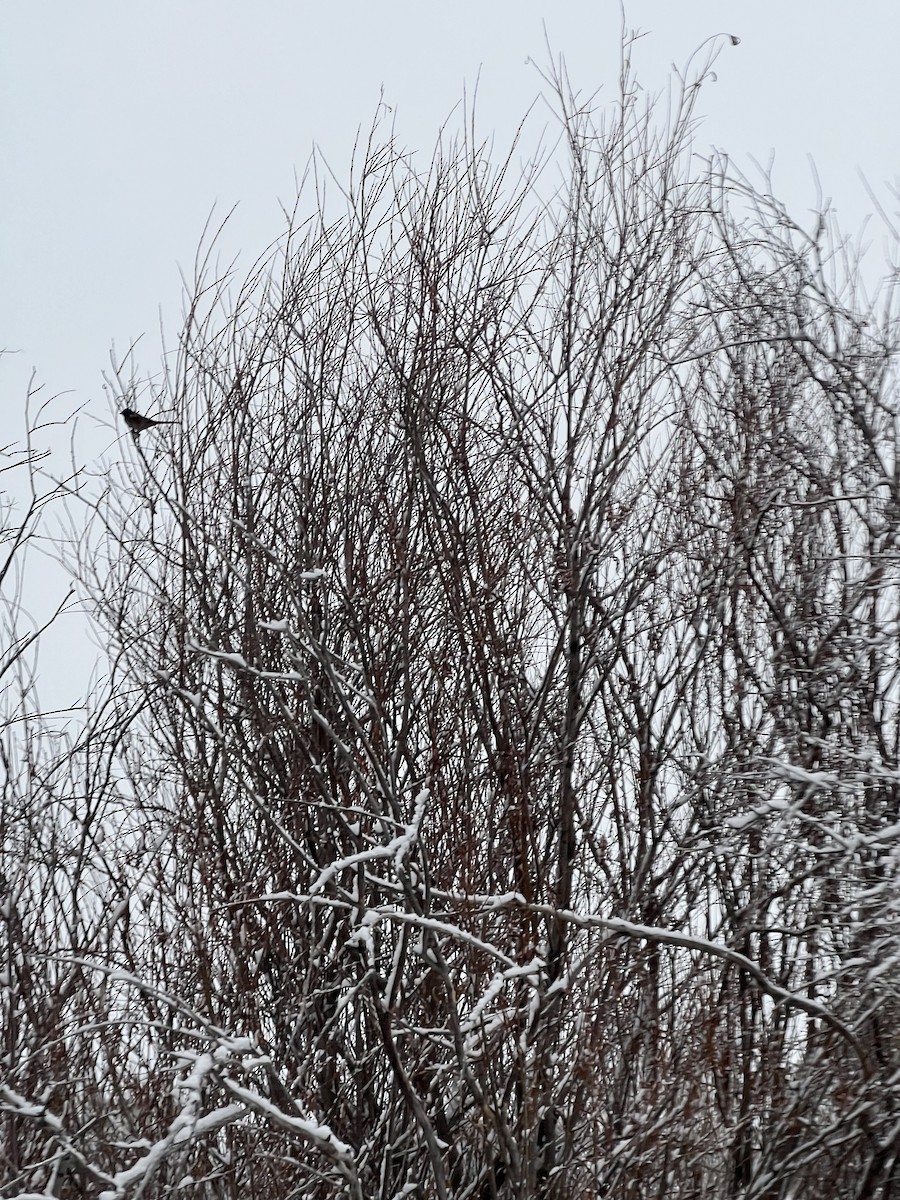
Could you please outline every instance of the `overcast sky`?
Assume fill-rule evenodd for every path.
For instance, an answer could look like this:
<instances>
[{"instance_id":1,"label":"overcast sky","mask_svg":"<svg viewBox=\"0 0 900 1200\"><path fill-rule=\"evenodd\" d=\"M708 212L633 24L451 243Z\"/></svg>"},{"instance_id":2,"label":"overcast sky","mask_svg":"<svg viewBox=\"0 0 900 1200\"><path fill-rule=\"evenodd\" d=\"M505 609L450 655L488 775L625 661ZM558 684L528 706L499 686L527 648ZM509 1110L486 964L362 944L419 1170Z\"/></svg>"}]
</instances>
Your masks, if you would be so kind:
<instances>
[{"instance_id":1,"label":"overcast sky","mask_svg":"<svg viewBox=\"0 0 900 1200\"><path fill-rule=\"evenodd\" d=\"M585 0L457 0L452 4L348 0L333 4L280 0L85 0L81 3L4 0L0 22L2 65L2 140L0 345L19 353L0 364L0 395L5 412L20 410L23 381L32 367L53 392L73 388L72 407L95 399L105 417L106 403L98 389L112 339L121 346L143 332L148 366L158 341L158 313L173 336L181 313L179 266L188 269L209 210L240 206L226 244L251 255L281 232L280 202L292 202L295 181L316 142L339 175L345 169L356 129L370 123L381 91L394 112L401 141L426 151L462 93L479 79L480 127L505 139L541 87L530 58L545 64L544 24L553 50L565 55L575 85L612 97L620 18L619 4ZM697 138L698 152L722 146L740 166L776 153L776 185L798 212L815 202L807 156L814 157L825 189L848 228L856 229L868 205L857 168L878 188L900 178L900 72L897 68L900 22L895 3L747 3L646 1L627 4L627 20L647 33L637 54L640 80L650 92L663 87L671 63L682 65L702 40L720 31L739 35L742 44L724 49L699 108L705 119Z\"/></svg>"},{"instance_id":2,"label":"overcast sky","mask_svg":"<svg viewBox=\"0 0 900 1200\"><path fill-rule=\"evenodd\" d=\"M545 31L554 52L565 56L573 84L613 99L622 10L606 0L485 0L310 3L285 0L3 0L0 16L2 171L0 194L0 346L16 353L0 358L0 394L6 443L19 434L27 382L33 368L48 394L66 392L54 410L62 417L82 406L81 435L103 453L114 437L101 384L112 341L121 349L143 333L140 359L149 371L158 360L160 314L171 344L177 336L182 306L180 268L188 274L209 211L239 207L224 245L251 258L278 236L283 226L280 204L292 205L299 175L317 143L339 177L345 173L357 128L370 124L381 94L393 111L400 142L426 153L464 91L478 83L479 127L486 134L496 129L500 150L542 86L534 64L546 65ZM704 40L718 33L738 35L740 46L725 45L698 109L704 120L694 142L698 153L722 147L740 168L775 154L775 189L798 215L815 205L810 156L846 230L856 232L871 205L857 175L861 170L896 216L888 188L900 184L900 72L897 68L900 24L896 3L691 0L635 0L626 6L627 24L646 32L635 55L640 83L651 93L665 88L672 63L682 66ZM872 257L883 256L884 238L873 225Z\"/></svg>"}]
</instances>

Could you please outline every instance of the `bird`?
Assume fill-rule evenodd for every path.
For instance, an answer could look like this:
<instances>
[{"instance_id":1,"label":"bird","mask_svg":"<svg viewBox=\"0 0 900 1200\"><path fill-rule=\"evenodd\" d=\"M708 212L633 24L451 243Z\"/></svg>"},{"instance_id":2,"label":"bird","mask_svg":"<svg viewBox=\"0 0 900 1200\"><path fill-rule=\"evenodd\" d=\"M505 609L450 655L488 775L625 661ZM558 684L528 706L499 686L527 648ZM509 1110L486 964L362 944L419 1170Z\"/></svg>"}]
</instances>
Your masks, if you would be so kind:
<instances>
[{"instance_id":1,"label":"bird","mask_svg":"<svg viewBox=\"0 0 900 1200\"><path fill-rule=\"evenodd\" d=\"M155 426L165 424L173 424L176 422L170 421L161 421L150 418L130 408L125 408L121 413L122 418L135 439L135 441L140 433Z\"/></svg>"}]
</instances>

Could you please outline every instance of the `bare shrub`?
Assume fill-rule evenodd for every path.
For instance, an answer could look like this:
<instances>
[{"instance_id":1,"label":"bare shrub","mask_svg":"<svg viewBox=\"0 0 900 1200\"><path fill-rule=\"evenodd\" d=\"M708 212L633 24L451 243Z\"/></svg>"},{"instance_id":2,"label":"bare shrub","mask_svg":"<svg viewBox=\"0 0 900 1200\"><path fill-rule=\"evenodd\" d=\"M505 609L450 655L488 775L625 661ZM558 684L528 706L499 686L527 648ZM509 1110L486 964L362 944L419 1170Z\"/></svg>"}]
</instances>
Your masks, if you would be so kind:
<instances>
[{"instance_id":1,"label":"bare shrub","mask_svg":"<svg viewBox=\"0 0 900 1200\"><path fill-rule=\"evenodd\" d=\"M554 80L568 163L563 187L548 194L550 169L497 167L471 136L439 145L427 170L375 133L355 162L343 212L298 219L238 289L201 259L175 367L151 393L178 421L135 442L97 503L79 569L111 647L113 694L98 741L119 828L114 852L92 848L118 898L106 921L49 957L83 1007L58 1017L59 1041L79 1071L60 1065L45 1100L19 1065L2 1102L45 1137L44 1160L18 1158L14 1186L45 1187L47 1160L64 1145L72 1178L110 1195L431 1197L888 1196L896 1185L897 992L896 945L897 767L895 311L854 293L826 221L807 234L760 190L690 159L695 83L663 122L639 105L627 70L618 107L595 119ZM136 397L122 364L122 400Z\"/></svg>"}]
</instances>

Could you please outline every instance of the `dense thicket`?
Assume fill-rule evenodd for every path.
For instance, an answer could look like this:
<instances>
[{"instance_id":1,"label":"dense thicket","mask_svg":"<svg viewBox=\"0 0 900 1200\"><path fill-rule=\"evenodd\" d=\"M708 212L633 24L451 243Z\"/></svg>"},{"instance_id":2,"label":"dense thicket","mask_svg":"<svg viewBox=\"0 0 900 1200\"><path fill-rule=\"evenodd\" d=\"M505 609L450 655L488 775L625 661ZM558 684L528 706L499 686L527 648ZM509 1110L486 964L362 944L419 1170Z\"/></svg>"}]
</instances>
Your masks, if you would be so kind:
<instances>
[{"instance_id":1,"label":"dense thicket","mask_svg":"<svg viewBox=\"0 0 900 1200\"><path fill-rule=\"evenodd\" d=\"M898 408L894 293L871 303L856 286L856 264L822 220L806 232L765 193L691 157L693 83L665 121L640 106L627 73L618 108L595 118L558 91L563 140L541 168L496 167L471 137L440 145L426 168L377 135L360 151L340 214L327 202L291 229L240 288L202 264L174 366L152 390L122 394L178 422L123 446L84 536L77 571L109 650L109 691L77 741L7 770L4 804L4 1196L379 1197L839 1198L900 1195L900 958L898 954Z\"/></svg>"}]
</instances>

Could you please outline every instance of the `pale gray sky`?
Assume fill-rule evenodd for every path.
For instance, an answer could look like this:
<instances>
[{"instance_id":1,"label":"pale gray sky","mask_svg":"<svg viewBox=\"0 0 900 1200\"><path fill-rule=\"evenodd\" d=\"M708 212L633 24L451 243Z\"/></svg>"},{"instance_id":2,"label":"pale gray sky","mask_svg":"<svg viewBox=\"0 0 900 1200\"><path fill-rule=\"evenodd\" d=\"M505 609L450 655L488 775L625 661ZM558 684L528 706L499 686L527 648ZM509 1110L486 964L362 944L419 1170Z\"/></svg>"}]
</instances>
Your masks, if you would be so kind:
<instances>
[{"instance_id":1,"label":"pale gray sky","mask_svg":"<svg viewBox=\"0 0 900 1200\"><path fill-rule=\"evenodd\" d=\"M80 425L86 450L110 447L109 408L100 383L112 340L121 349L145 333L139 357L148 370L159 360L159 310L171 344L177 335L182 305L179 266L189 271L208 211L239 207L224 246L252 258L283 231L279 203L293 204L295 179L317 142L339 176L345 172L356 129L370 124L382 89L403 144L427 152L456 102L480 77L478 110L482 132L498 131L498 153L542 85L530 58L545 66L544 24L553 50L566 57L571 78L583 91L614 97L621 9L609 0L457 0L451 5L409 0L325 4L286 0L4 0L0 16L0 153L3 165L0 209L0 346L17 353L0 359L0 394L6 443L19 435L25 390L32 367L48 393L72 390L55 407L59 417L85 405ZM894 2L684 0L633 0L626 5L627 23L646 32L636 55L640 83L651 93L665 87L671 63L681 66L704 39L721 32L740 36L740 46L725 46L698 109L705 119L695 139L698 153L720 146L741 168L774 152L776 190L799 215L816 203L808 156L814 157L823 186L848 232L855 232L870 204L856 174L861 169L897 215L885 185L900 183L900 76L896 64L900 19ZM873 258L883 254L881 231L873 225Z\"/></svg>"},{"instance_id":2,"label":"pale gray sky","mask_svg":"<svg viewBox=\"0 0 900 1200\"><path fill-rule=\"evenodd\" d=\"M403 142L426 151L454 104L479 75L481 127L505 139L540 87L529 57L545 63L543 22L554 50L566 55L572 79L587 92L612 84L621 14L618 3L580 0L459 0L451 5L399 0L329 4L282 0L84 0L5 0L0 18L2 144L0 345L20 353L0 366L0 400L6 413L20 411L23 380L32 366L50 390L75 389L74 401L103 400L97 389L112 338L121 346L143 331L148 366L158 339L158 310L174 336L181 311L178 265L189 269L205 218L214 202L222 212L239 203L228 247L255 254L282 231L278 201L292 202L295 177L317 141L339 174L345 169L356 128L370 122L382 87ZM741 46L724 50L717 65L718 80L702 97L698 150L722 146L739 165L776 152L776 181L787 200L802 211L815 201L806 155L815 158L825 190L852 231L869 205L855 174L860 167L876 187L900 177L900 75L896 63L900 18L894 3L820 3L635 0L626 9L629 24L647 31L636 58L647 90L663 87L670 62L682 64L700 41L721 30L740 36Z\"/></svg>"}]
</instances>

